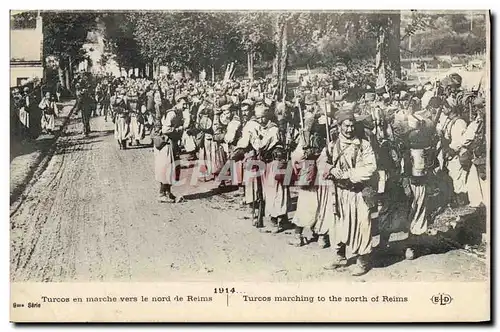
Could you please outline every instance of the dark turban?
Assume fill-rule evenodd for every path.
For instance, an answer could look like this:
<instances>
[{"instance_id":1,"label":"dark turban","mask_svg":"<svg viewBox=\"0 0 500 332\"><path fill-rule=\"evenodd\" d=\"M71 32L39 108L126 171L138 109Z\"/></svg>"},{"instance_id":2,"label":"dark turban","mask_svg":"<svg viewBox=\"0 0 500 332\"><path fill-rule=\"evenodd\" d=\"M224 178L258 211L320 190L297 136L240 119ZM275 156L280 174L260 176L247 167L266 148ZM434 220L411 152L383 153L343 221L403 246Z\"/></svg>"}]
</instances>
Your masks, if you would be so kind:
<instances>
[{"instance_id":1,"label":"dark turban","mask_svg":"<svg viewBox=\"0 0 500 332\"><path fill-rule=\"evenodd\" d=\"M339 125L346 120L351 120L353 123L355 120L354 112L346 110L342 110L337 113L337 121Z\"/></svg>"}]
</instances>

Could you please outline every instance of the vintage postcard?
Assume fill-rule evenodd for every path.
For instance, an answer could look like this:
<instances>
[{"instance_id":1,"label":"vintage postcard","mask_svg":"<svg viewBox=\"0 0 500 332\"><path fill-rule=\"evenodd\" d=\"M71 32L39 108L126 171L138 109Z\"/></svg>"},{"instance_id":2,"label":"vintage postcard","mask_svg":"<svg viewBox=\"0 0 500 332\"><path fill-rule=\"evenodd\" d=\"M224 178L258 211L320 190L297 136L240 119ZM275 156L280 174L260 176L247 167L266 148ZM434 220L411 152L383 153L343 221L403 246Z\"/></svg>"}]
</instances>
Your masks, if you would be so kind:
<instances>
[{"instance_id":1,"label":"vintage postcard","mask_svg":"<svg viewBox=\"0 0 500 332\"><path fill-rule=\"evenodd\" d=\"M394 10L390 11L173 11L158 10L84 11L10 10L10 320L14 322L482 322L491 321L490 271L490 14L487 10L467 11Z\"/></svg>"}]
</instances>

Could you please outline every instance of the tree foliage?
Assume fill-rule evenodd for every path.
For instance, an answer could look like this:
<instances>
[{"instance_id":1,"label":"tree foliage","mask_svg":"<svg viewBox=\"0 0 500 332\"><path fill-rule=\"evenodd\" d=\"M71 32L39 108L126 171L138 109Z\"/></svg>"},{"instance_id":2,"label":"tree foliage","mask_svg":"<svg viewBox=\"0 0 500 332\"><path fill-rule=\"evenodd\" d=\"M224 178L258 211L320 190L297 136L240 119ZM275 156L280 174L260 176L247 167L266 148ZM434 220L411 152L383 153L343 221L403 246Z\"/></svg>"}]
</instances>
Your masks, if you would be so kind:
<instances>
[{"instance_id":1,"label":"tree foliage","mask_svg":"<svg viewBox=\"0 0 500 332\"><path fill-rule=\"evenodd\" d=\"M105 64L112 53L115 57L115 59L123 68L129 68L142 67L145 63L140 53L139 45L134 37L134 33L136 26L136 14L133 12L112 12L101 15L100 20L104 23L105 29L105 39L106 51L101 60Z\"/></svg>"},{"instance_id":2,"label":"tree foliage","mask_svg":"<svg viewBox=\"0 0 500 332\"><path fill-rule=\"evenodd\" d=\"M282 17L286 22L287 67L327 65L340 61L347 62L356 59L374 59L380 45L380 36L387 34L386 54L394 57L393 62L398 67L399 48L406 50L411 36L412 56L447 53L473 53L484 49L486 41L485 15L441 14L420 11L371 13L361 12L324 12L320 11L288 12L243 11L237 12L154 11L130 12L99 14L84 12L45 12L46 53L60 56L63 60L71 57L77 60L88 31L95 26L95 19L98 15L105 26L105 36L108 53L102 58L104 63L112 53L120 65L126 68L141 67L147 64L166 65L176 71L186 69L197 71L214 68L217 72L230 62L234 62L240 67L245 67L249 57L263 63L276 58L282 45L283 34L277 35L276 17Z\"/></svg>"},{"instance_id":3,"label":"tree foliage","mask_svg":"<svg viewBox=\"0 0 500 332\"><path fill-rule=\"evenodd\" d=\"M70 58L75 64L82 60L85 56L82 47L86 41L88 32L95 28L98 14L93 12L48 11L41 12L43 19L44 45L44 54L58 56L61 62L67 62Z\"/></svg>"}]
</instances>

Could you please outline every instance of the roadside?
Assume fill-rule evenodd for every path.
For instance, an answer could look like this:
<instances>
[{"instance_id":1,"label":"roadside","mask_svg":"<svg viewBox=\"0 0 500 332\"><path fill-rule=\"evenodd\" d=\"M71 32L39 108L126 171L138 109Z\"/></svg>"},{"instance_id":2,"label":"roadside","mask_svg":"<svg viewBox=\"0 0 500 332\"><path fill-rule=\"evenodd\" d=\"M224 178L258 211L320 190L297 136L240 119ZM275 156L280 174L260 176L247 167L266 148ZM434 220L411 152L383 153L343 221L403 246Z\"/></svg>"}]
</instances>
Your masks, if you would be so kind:
<instances>
[{"instance_id":1,"label":"roadside","mask_svg":"<svg viewBox=\"0 0 500 332\"><path fill-rule=\"evenodd\" d=\"M57 104L60 110L59 116L55 119L56 130L54 134L41 134L36 140L21 140L11 137L10 146L10 204L13 204L23 192L38 168L42 163L45 158L50 159L50 154L55 142L60 136L70 117L70 113L74 104L74 100L68 100Z\"/></svg>"}]
</instances>

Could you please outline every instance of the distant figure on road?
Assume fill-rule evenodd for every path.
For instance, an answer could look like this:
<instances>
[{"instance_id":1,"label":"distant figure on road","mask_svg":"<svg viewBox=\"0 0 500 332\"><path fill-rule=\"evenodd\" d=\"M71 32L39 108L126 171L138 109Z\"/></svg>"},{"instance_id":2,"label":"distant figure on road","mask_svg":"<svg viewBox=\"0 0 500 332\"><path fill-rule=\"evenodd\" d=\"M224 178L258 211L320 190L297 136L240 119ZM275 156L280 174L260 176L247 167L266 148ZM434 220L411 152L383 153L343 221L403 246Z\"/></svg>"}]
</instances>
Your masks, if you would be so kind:
<instances>
[{"instance_id":1,"label":"distant figure on road","mask_svg":"<svg viewBox=\"0 0 500 332\"><path fill-rule=\"evenodd\" d=\"M92 111L93 99L90 95L86 88L82 88L78 83L76 86L76 95L77 99L75 104L74 109L81 112L81 116L83 128L84 137L88 137L91 130L90 127L90 119Z\"/></svg>"}]
</instances>

